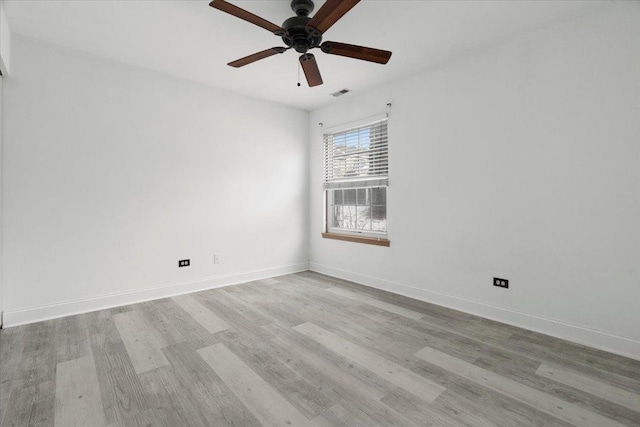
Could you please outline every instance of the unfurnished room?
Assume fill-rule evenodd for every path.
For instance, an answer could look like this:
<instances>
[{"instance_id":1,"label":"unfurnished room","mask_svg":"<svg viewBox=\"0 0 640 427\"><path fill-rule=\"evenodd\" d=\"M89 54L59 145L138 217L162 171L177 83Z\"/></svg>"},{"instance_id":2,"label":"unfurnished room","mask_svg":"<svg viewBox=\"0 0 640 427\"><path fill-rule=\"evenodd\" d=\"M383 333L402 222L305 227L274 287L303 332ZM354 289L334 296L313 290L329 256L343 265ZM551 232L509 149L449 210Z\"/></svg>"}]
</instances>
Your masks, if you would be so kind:
<instances>
[{"instance_id":1,"label":"unfurnished room","mask_svg":"<svg viewBox=\"0 0 640 427\"><path fill-rule=\"evenodd\" d=\"M295 426L331 427L418 426L583 427L640 426L640 0L0 0L0 425L68 427Z\"/></svg>"}]
</instances>

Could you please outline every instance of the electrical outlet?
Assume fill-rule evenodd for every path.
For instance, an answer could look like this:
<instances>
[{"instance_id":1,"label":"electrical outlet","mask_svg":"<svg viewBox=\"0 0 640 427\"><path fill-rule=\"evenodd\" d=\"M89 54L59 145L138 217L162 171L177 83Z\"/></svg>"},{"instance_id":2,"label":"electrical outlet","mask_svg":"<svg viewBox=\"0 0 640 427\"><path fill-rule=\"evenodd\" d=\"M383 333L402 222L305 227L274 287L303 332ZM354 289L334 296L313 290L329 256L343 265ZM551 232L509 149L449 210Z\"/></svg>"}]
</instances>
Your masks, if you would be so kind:
<instances>
[{"instance_id":1,"label":"electrical outlet","mask_svg":"<svg viewBox=\"0 0 640 427\"><path fill-rule=\"evenodd\" d=\"M220 264L220 255L218 254L214 254L214 259L213 257L214 263L215 264Z\"/></svg>"},{"instance_id":2,"label":"electrical outlet","mask_svg":"<svg viewBox=\"0 0 640 427\"><path fill-rule=\"evenodd\" d=\"M493 281L493 285L498 287L507 288L509 287L509 282L507 279L503 279L494 277Z\"/></svg>"},{"instance_id":3,"label":"electrical outlet","mask_svg":"<svg viewBox=\"0 0 640 427\"><path fill-rule=\"evenodd\" d=\"M183 267L190 266L190 260L188 259L184 259L186 260L179 260L179 267Z\"/></svg>"}]
</instances>

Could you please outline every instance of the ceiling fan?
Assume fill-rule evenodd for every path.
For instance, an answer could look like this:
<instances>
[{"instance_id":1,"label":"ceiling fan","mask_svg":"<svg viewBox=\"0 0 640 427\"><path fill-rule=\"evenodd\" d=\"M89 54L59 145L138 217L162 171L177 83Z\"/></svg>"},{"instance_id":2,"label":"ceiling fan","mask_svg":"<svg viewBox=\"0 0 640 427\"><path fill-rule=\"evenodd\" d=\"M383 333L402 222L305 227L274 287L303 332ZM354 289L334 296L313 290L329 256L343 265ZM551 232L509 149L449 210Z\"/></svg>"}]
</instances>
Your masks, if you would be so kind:
<instances>
[{"instance_id":1,"label":"ceiling fan","mask_svg":"<svg viewBox=\"0 0 640 427\"><path fill-rule=\"evenodd\" d=\"M383 64L387 64L393 52L337 42L328 41L322 42L322 35L361 0L327 0L312 18L308 16L314 10L314 4L312 0L291 0L291 7L296 15L284 21L281 27L224 0L212 0L210 6L266 29L282 39L287 47L279 46L264 50L228 63L232 67L238 68L277 54L281 54L292 48L302 54L299 58L300 63L310 87L321 85L323 81L314 55L307 52L312 49L319 48L325 53L353 58Z\"/></svg>"}]
</instances>

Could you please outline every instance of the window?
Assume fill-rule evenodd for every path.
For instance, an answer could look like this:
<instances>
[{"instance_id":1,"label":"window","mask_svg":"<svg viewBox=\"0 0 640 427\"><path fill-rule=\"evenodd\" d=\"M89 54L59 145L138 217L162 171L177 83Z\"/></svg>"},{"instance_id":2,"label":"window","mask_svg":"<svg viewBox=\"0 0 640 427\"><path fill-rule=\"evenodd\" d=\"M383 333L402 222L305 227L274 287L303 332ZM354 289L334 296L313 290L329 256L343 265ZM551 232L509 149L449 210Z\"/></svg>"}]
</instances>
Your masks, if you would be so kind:
<instances>
[{"instance_id":1,"label":"window","mask_svg":"<svg viewBox=\"0 0 640 427\"><path fill-rule=\"evenodd\" d=\"M326 219L326 227L324 237L378 244L388 246L387 231L388 144L387 129L387 120L386 115L362 125L324 134L324 179Z\"/></svg>"}]
</instances>

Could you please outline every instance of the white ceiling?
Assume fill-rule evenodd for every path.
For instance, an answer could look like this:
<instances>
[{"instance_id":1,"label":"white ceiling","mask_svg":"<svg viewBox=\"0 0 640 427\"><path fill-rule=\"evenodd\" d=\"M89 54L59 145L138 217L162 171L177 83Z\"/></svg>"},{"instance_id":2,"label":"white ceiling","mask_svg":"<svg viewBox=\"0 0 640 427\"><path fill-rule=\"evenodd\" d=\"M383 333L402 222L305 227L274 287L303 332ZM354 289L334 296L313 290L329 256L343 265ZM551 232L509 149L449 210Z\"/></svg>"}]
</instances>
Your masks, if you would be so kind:
<instances>
[{"instance_id":1,"label":"white ceiling","mask_svg":"<svg viewBox=\"0 0 640 427\"><path fill-rule=\"evenodd\" d=\"M298 64L296 53L291 51L271 57L239 69L228 67L226 63L255 52L285 44L268 31L209 7L208 0L48 0L43 1L5 0L7 15L12 31L26 36L198 82L311 111L336 101L330 94L344 88L352 89L356 93L383 83L402 78L469 52L584 13L610 2L545 0L522 1L488 0L441 1L411 0L363 0L328 31L323 39L373 47L392 51L393 55L387 66L315 52L325 85L308 89L302 74L302 86L297 88ZM279 25L287 18L294 15L289 6L290 1L230 0L235 4ZM325 0L316 1L316 12Z\"/></svg>"}]
</instances>

